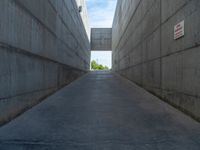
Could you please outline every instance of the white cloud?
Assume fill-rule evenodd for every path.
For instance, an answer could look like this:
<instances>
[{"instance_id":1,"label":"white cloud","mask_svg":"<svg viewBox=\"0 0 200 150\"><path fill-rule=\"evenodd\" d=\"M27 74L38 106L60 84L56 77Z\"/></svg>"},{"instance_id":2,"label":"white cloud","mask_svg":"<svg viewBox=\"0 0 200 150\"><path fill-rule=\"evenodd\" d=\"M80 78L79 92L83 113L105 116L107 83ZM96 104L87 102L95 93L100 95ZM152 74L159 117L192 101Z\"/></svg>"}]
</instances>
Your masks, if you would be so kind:
<instances>
[{"instance_id":1,"label":"white cloud","mask_svg":"<svg viewBox=\"0 0 200 150\"><path fill-rule=\"evenodd\" d=\"M85 0L87 1L89 16L90 23L90 27L112 27L112 24L115 11L116 5L117 0Z\"/></svg>"}]
</instances>

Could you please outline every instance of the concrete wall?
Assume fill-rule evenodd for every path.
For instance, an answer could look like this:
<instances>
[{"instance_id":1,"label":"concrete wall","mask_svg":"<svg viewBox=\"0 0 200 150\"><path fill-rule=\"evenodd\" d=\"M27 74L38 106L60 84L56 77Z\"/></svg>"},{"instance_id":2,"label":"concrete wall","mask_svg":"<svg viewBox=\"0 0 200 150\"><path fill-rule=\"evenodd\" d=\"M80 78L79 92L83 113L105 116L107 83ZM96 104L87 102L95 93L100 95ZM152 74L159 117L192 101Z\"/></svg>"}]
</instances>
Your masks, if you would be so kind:
<instances>
[{"instance_id":1,"label":"concrete wall","mask_svg":"<svg viewBox=\"0 0 200 150\"><path fill-rule=\"evenodd\" d=\"M118 3L113 26L113 42L112 46L113 52L113 69L117 72L165 100L196 118L200 120L200 58L200 46L199 48L200 40L200 1L198 0L123 0L125 1L119 0ZM177 40L174 40L174 26L183 20L185 21L185 36Z\"/></svg>"},{"instance_id":2,"label":"concrete wall","mask_svg":"<svg viewBox=\"0 0 200 150\"><path fill-rule=\"evenodd\" d=\"M82 7L82 11L80 12L81 18L82 16L83 23L85 27L89 40L90 40L90 36L91 32L89 25L89 21L87 8L86 1L84 0L76 0L78 8L81 6Z\"/></svg>"},{"instance_id":3,"label":"concrete wall","mask_svg":"<svg viewBox=\"0 0 200 150\"><path fill-rule=\"evenodd\" d=\"M80 15L77 8L77 4L75 0L0 0L0 125L10 120L17 115L36 104L50 94L79 77L89 70L90 53L89 49L90 49L89 41Z\"/></svg>"},{"instance_id":4,"label":"concrete wall","mask_svg":"<svg viewBox=\"0 0 200 150\"><path fill-rule=\"evenodd\" d=\"M95 50L99 51L103 50L101 51L108 51L106 50L110 51L112 48L112 29L110 28L92 28L91 31L91 50L95 51Z\"/></svg>"}]
</instances>

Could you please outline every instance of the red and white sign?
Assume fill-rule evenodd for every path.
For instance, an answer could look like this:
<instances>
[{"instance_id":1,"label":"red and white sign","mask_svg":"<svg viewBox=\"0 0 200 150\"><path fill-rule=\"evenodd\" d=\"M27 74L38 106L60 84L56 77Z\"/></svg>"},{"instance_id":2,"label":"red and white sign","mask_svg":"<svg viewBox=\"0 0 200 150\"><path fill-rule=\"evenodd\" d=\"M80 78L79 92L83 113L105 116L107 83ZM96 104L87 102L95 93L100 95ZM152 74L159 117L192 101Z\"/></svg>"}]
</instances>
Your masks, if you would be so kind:
<instances>
[{"instance_id":1,"label":"red and white sign","mask_svg":"<svg viewBox=\"0 0 200 150\"><path fill-rule=\"evenodd\" d=\"M184 34L184 20L182 21L176 25L174 27L174 39L176 40L184 36L185 32Z\"/></svg>"}]
</instances>

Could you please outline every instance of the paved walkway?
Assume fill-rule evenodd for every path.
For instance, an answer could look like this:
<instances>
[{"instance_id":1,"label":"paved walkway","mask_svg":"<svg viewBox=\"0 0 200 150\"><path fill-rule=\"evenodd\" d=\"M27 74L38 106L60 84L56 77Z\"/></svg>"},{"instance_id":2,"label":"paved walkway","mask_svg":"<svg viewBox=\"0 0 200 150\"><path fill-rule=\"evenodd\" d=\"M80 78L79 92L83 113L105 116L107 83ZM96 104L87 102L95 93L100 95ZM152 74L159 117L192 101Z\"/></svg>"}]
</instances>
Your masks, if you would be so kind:
<instances>
[{"instance_id":1,"label":"paved walkway","mask_svg":"<svg viewBox=\"0 0 200 150\"><path fill-rule=\"evenodd\" d=\"M8 124L0 128L0 150L200 150L200 124L190 118L157 98L146 92L132 83L118 76L108 72L92 72L79 79L50 97L40 104L22 115Z\"/></svg>"}]
</instances>

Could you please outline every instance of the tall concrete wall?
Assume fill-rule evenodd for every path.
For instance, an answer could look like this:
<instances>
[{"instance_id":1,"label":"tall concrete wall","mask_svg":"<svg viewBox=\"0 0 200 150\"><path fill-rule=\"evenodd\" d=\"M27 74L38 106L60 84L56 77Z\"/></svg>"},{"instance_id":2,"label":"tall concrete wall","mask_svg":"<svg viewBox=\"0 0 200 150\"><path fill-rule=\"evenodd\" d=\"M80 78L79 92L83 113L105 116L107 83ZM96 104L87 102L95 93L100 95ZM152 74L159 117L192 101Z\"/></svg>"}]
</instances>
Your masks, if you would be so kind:
<instances>
[{"instance_id":1,"label":"tall concrete wall","mask_svg":"<svg viewBox=\"0 0 200 150\"><path fill-rule=\"evenodd\" d=\"M90 32L89 21L87 8L86 1L84 0L76 0L78 8L78 10L80 6L82 9L82 11L80 12L81 18L82 16L83 23L85 27L89 40L90 40Z\"/></svg>"},{"instance_id":2,"label":"tall concrete wall","mask_svg":"<svg viewBox=\"0 0 200 150\"><path fill-rule=\"evenodd\" d=\"M36 104L46 96L52 93L82 75L89 70L90 52L90 45L80 14L79 15L77 4L75 0L0 0L0 124L8 121L20 113Z\"/></svg>"},{"instance_id":3,"label":"tall concrete wall","mask_svg":"<svg viewBox=\"0 0 200 150\"><path fill-rule=\"evenodd\" d=\"M188 113L194 117L200 119L200 61L200 46L199 48L200 40L200 1L198 0L123 0L125 1L119 0L118 3L113 26L113 43L112 47L113 51L113 69L117 72L165 100ZM174 41L174 26L183 20L185 21L185 36Z\"/></svg>"}]
</instances>

